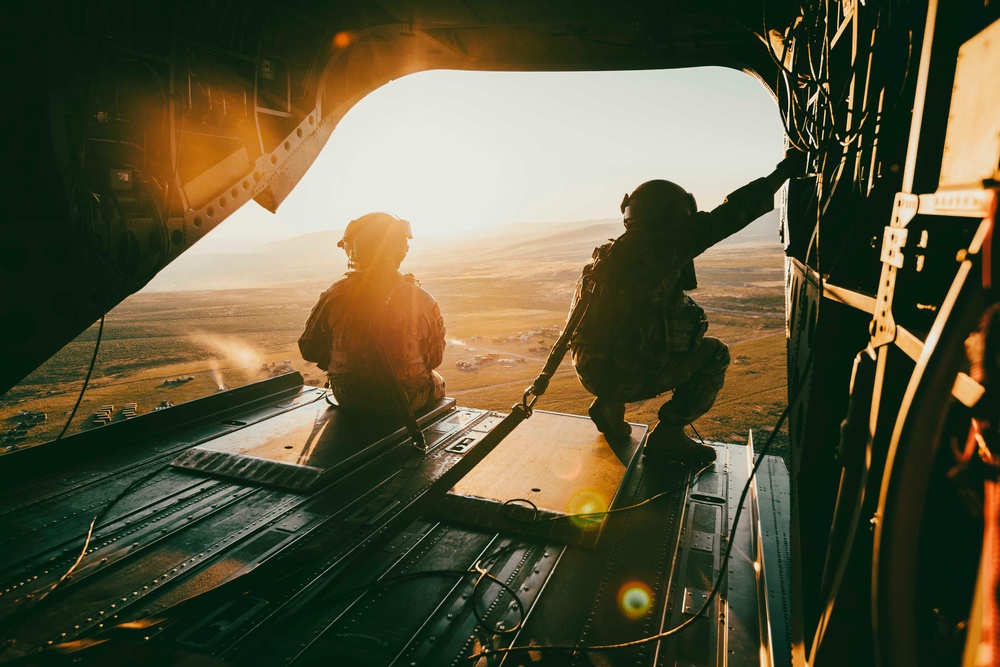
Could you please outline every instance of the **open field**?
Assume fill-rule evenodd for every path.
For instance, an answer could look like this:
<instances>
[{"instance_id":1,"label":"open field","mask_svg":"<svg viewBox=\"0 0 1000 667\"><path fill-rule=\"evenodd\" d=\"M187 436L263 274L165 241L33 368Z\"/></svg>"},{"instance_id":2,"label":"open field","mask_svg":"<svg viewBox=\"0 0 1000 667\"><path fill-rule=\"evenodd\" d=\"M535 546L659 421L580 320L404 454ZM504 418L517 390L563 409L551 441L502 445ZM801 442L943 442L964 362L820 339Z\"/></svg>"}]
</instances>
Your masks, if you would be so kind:
<instances>
[{"instance_id":1,"label":"open field","mask_svg":"<svg viewBox=\"0 0 1000 667\"><path fill-rule=\"evenodd\" d=\"M290 369L301 371L309 383L322 384L322 372L299 358L296 342L313 302L338 273L329 269L272 286L241 289L189 291L150 291L135 295L108 315L93 378L69 433L92 427L92 414L102 405L114 405L114 420L124 419L120 411L126 402L136 402L141 415L166 401L176 404ZM545 253L545 239L485 254L462 253L447 261L439 254L410 258L402 269L413 271L441 304L450 341L440 371L460 405L506 411L515 403L540 369L564 321L575 281L589 254L589 240L567 245L562 238ZM694 425L704 438L743 442L751 428L760 445L785 405L785 356L782 254L776 244L719 245L698 260L700 289L692 294L710 315L709 334L729 342L734 361L716 407ZM76 400L93 351L98 328L94 326L0 399L0 433L17 426L19 409L46 411L48 420L29 429L26 438L0 443L0 447L33 445L57 437ZM566 361L537 408L583 414L592 399L580 385ZM654 423L661 399L631 405L627 417L632 422ZM477 371L460 371L455 364L489 353L498 358L479 361ZM778 437L779 450L785 448L787 436ZM192 378L172 385L165 380Z\"/></svg>"}]
</instances>

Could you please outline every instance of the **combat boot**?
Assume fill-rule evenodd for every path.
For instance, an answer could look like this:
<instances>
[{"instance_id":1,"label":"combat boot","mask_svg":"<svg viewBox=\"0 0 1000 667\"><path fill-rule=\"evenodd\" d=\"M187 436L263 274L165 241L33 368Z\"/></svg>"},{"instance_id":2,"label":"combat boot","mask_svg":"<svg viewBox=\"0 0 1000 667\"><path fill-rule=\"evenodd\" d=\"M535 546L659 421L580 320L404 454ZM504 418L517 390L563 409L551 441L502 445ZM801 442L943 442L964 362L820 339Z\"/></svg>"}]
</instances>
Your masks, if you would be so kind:
<instances>
[{"instance_id":1,"label":"combat boot","mask_svg":"<svg viewBox=\"0 0 1000 667\"><path fill-rule=\"evenodd\" d=\"M608 402L596 397L588 411L593 422L609 442L629 439L631 432L631 426L624 420L625 404Z\"/></svg>"},{"instance_id":2,"label":"combat boot","mask_svg":"<svg viewBox=\"0 0 1000 667\"><path fill-rule=\"evenodd\" d=\"M645 447L645 455L648 462L655 467L677 462L690 465L698 469L706 467L716 460L716 452L713 447L696 442L687 436L682 425L675 425L659 422L648 434Z\"/></svg>"}]
</instances>

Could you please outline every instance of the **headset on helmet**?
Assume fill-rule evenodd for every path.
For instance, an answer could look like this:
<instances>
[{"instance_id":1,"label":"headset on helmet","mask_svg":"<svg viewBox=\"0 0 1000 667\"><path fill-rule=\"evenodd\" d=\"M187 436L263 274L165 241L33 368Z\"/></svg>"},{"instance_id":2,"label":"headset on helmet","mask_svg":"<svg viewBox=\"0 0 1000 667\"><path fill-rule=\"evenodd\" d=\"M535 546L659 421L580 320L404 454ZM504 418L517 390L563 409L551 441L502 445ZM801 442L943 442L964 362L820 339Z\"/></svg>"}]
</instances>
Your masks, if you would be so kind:
<instances>
[{"instance_id":1,"label":"headset on helmet","mask_svg":"<svg viewBox=\"0 0 1000 667\"><path fill-rule=\"evenodd\" d=\"M380 261L398 266L408 251L408 239L412 239L412 230L409 222L386 212L374 212L362 216L349 222L338 245L347 253L350 267L355 268L359 265L369 265Z\"/></svg>"},{"instance_id":2,"label":"headset on helmet","mask_svg":"<svg viewBox=\"0 0 1000 667\"><path fill-rule=\"evenodd\" d=\"M625 226L635 223L644 224L661 222L666 224L684 218L697 212L697 204L692 194L673 182L658 179L642 183L630 194L625 195L621 204L621 209Z\"/></svg>"}]
</instances>

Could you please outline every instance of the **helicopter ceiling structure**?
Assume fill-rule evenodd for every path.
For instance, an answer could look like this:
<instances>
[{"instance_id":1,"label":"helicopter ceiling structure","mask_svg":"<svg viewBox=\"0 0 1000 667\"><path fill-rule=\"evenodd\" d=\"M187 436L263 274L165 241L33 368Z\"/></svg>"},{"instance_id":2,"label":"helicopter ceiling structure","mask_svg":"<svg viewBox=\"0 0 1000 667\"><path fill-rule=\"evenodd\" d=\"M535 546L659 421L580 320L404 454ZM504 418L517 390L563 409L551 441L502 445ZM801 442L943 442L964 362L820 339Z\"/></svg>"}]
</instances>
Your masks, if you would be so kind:
<instances>
[{"instance_id":1,"label":"helicopter ceiling structure","mask_svg":"<svg viewBox=\"0 0 1000 667\"><path fill-rule=\"evenodd\" d=\"M747 26L759 23L757 8L733 2L679 4L654 2L518 3L459 2L283 2L269 3L106 2L22 4L7 25L25 27L7 43L16 53L45 53L14 73L23 105L18 115L31 120L8 138L10 154L27 160L7 186L21 194L5 213L8 220L27 222L3 226L3 267L19 287L7 295L0 318L4 339L0 360L0 392L8 389L250 199L274 212L303 175L347 111L366 94L395 78L430 69L532 70L645 69L715 64L766 72L772 65Z\"/></svg>"},{"instance_id":2,"label":"helicopter ceiling structure","mask_svg":"<svg viewBox=\"0 0 1000 667\"><path fill-rule=\"evenodd\" d=\"M216 2L97 0L10 7L8 21L20 34L4 41L19 106L4 150L19 166L8 175L0 263L9 285L0 308L0 391L6 391L250 199L273 212L299 181L347 111L367 93L400 76L436 68L519 71L621 70L721 65L753 72L774 93L791 145L807 154L809 169L787 191L783 236L786 247L789 350L789 427L792 444L794 644L798 664L949 664L963 655L977 578L997 575L979 567L983 521L962 502L980 496L987 473L956 469L950 441L963 442L985 389L970 375L963 343L993 298L991 250L1000 131L994 100L998 10L983 2L743 2L720 0L701 2L488 2L480 0Z\"/></svg>"}]
</instances>

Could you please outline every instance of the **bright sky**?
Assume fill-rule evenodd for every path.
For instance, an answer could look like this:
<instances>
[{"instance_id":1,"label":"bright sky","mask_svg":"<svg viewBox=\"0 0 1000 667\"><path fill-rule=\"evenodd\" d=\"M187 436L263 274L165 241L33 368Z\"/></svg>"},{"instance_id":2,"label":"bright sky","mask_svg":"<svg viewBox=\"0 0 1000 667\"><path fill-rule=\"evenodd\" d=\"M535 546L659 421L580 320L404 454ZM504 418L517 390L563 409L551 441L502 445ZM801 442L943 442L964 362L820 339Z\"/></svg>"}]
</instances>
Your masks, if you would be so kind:
<instances>
[{"instance_id":1,"label":"bright sky","mask_svg":"<svg viewBox=\"0 0 1000 667\"><path fill-rule=\"evenodd\" d=\"M675 181L694 193L703 211L719 203L727 193L770 170L783 154L783 136L777 107L763 86L748 74L722 68L634 72L545 73L424 72L396 80L368 95L346 115L305 177L273 216L251 202L210 233L211 245L236 237L290 236L325 229L342 229L350 219L374 210L387 210L411 221L415 236L450 236L463 230L514 222L560 222L618 217L622 195L647 179L662 178Z\"/></svg>"}]
</instances>

